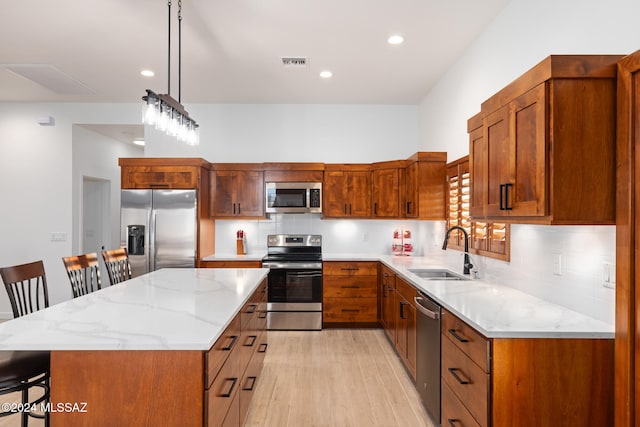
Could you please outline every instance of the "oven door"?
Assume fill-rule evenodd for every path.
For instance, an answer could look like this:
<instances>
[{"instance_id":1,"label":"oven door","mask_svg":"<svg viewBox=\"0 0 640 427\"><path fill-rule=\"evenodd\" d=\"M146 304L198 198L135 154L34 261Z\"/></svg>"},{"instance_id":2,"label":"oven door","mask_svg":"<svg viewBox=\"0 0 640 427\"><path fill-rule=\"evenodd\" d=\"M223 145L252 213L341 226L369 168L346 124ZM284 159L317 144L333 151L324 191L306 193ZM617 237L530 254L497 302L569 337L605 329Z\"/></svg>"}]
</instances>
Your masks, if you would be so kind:
<instances>
[{"instance_id":1,"label":"oven door","mask_svg":"<svg viewBox=\"0 0 640 427\"><path fill-rule=\"evenodd\" d=\"M268 302L273 309L272 303L278 303L295 304L296 307L299 304L313 304L319 307L311 310L321 310L322 298L322 269L299 269L291 267L289 268L272 268L269 273L268 278ZM280 305L280 310L285 309ZM289 306L295 310L294 306Z\"/></svg>"}]
</instances>

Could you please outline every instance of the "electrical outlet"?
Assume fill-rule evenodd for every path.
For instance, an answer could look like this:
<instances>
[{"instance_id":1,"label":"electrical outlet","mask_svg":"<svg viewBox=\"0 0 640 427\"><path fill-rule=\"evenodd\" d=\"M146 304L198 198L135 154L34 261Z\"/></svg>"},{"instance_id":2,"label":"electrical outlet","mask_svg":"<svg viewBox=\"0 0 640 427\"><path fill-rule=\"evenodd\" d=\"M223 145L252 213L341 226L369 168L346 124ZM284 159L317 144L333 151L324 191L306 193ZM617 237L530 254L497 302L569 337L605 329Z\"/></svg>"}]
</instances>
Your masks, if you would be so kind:
<instances>
[{"instance_id":1,"label":"electrical outlet","mask_svg":"<svg viewBox=\"0 0 640 427\"><path fill-rule=\"evenodd\" d=\"M560 254L553 254L553 274L558 276L562 275L562 255Z\"/></svg>"},{"instance_id":2,"label":"electrical outlet","mask_svg":"<svg viewBox=\"0 0 640 427\"><path fill-rule=\"evenodd\" d=\"M616 265L604 262L603 267L603 276L602 285L605 287L615 289L615 266Z\"/></svg>"},{"instance_id":3,"label":"electrical outlet","mask_svg":"<svg viewBox=\"0 0 640 427\"><path fill-rule=\"evenodd\" d=\"M55 242L63 242L67 240L67 234L64 232L52 232L50 235L50 241Z\"/></svg>"}]
</instances>

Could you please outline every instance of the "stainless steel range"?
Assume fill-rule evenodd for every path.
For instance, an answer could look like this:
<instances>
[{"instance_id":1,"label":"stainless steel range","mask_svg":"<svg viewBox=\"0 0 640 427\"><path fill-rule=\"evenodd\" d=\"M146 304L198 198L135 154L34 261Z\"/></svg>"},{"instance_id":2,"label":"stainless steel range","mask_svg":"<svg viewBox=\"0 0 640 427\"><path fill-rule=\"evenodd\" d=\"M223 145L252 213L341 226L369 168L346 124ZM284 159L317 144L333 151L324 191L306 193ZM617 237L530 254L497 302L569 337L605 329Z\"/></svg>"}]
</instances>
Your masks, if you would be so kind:
<instances>
[{"instance_id":1,"label":"stainless steel range","mask_svg":"<svg viewBox=\"0 0 640 427\"><path fill-rule=\"evenodd\" d=\"M267 330L322 330L322 235L308 235L278 234L268 236L267 244L268 254L262 259L262 266L270 269L268 278Z\"/></svg>"}]
</instances>

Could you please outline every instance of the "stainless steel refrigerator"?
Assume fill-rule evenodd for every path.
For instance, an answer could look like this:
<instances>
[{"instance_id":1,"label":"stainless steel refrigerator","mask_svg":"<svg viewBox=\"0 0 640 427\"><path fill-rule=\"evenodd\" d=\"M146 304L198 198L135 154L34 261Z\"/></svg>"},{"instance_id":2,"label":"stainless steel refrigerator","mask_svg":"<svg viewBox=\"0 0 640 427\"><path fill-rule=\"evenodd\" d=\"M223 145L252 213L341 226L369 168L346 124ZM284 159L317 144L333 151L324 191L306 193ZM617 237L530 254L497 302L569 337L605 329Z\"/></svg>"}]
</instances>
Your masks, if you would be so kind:
<instances>
[{"instance_id":1,"label":"stainless steel refrigerator","mask_svg":"<svg viewBox=\"0 0 640 427\"><path fill-rule=\"evenodd\" d=\"M121 190L121 246L128 248L133 277L158 269L170 267L195 267L196 254L197 190L182 190L150 189L148 190Z\"/></svg>"}]
</instances>

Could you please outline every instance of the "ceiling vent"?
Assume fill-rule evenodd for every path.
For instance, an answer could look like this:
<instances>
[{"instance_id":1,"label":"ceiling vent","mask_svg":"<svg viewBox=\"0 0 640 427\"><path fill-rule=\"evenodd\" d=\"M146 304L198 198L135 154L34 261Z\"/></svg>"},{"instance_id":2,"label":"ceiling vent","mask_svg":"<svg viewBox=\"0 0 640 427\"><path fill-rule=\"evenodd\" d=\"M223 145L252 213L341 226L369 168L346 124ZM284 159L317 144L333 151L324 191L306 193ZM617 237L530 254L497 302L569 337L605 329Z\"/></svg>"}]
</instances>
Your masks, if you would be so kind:
<instances>
[{"instance_id":1,"label":"ceiling vent","mask_svg":"<svg viewBox=\"0 0 640 427\"><path fill-rule=\"evenodd\" d=\"M306 57L281 57L282 62L284 67L289 68L306 68L308 65L308 58Z\"/></svg>"}]
</instances>

